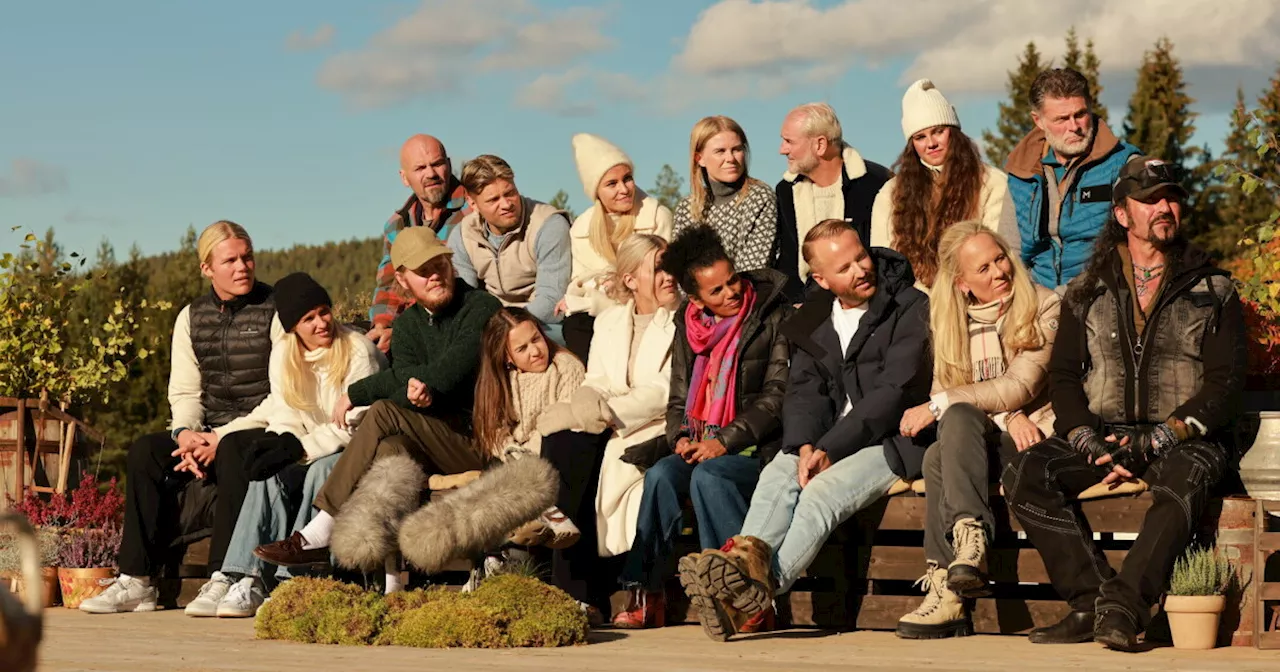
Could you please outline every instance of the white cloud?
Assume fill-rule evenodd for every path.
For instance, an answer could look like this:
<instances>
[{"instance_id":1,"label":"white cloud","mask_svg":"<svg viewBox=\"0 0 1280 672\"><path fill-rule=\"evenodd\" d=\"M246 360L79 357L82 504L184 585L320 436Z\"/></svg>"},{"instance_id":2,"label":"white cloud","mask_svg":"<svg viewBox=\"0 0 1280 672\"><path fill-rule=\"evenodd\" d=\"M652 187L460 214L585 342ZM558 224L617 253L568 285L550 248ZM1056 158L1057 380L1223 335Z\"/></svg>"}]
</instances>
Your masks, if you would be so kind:
<instances>
[{"instance_id":1,"label":"white cloud","mask_svg":"<svg viewBox=\"0 0 1280 672\"><path fill-rule=\"evenodd\" d=\"M326 47L331 43L336 33L334 26L330 24L322 24L309 34L301 30L296 30L287 37L285 43L287 48L294 51L307 51L319 49Z\"/></svg>"},{"instance_id":2,"label":"white cloud","mask_svg":"<svg viewBox=\"0 0 1280 672\"><path fill-rule=\"evenodd\" d=\"M0 173L0 196L18 197L43 195L68 189L69 183L65 170L60 167L27 157L19 157L12 160L9 171L5 173Z\"/></svg>"},{"instance_id":3,"label":"white cloud","mask_svg":"<svg viewBox=\"0 0 1280 672\"><path fill-rule=\"evenodd\" d=\"M579 66L559 74L541 74L519 90L515 97L515 102L518 106L545 111L561 116L589 116L596 111L595 103L587 100L571 100L569 89L573 87L589 77L590 73L587 68Z\"/></svg>"},{"instance_id":4,"label":"white cloud","mask_svg":"<svg viewBox=\"0 0 1280 672\"><path fill-rule=\"evenodd\" d=\"M1082 41L1092 37L1105 74L1129 76L1158 37L1168 35L1194 87L1196 71L1270 70L1280 55L1280 4L1274 0L1234 0L1212 4L1163 0L1078 0L1072 3L1029 2L1020 0L851 0L819 7L807 0L724 0L703 11L687 34L667 76L682 81L690 91L724 90L723 82L738 82L739 98L779 91L807 77L835 77L854 65L872 65L894 58L911 59L900 81L904 85L920 77L930 77L947 93L1002 93L1007 73L1028 41L1034 40L1047 58L1061 55L1065 30L1074 25Z\"/></svg>"},{"instance_id":5,"label":"white cloud","mask_svg":"<svg viewBox=\"0 0 1280 672\"><path fill-rule=\"evenodd\" d=\"M378 107L401 102L423 95L457 88L464 77L478 72L525 71L566 66L583 56L611 48L615 42L600 31L609 14L604 10L584 7L544 10L528 0L471 0L467 2L424 0L412 13L371 38L363 48L334 55L319 68L318 84L343 96L359 107Z\"/></svg>"}]
</instances>

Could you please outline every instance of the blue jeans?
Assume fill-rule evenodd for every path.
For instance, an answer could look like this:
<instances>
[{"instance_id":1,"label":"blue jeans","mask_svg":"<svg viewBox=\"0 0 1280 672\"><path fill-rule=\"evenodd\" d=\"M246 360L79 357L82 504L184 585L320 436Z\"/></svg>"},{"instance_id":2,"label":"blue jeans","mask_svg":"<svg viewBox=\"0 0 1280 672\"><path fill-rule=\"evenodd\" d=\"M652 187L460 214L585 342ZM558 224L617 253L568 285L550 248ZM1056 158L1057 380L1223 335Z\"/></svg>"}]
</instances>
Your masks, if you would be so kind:
<instances>
[{"instance_id":1,"label":"blue jeans","mask_svg":"<svg viewBox=\"0 0 1280 672\"><path fill-rule=\"evenodd\" d=\"M620 578L624 585L642 584L649 590L659 590L663 578L671 574L672 552L681 524L683 499L688 496L692 500L700 543L703 548L718 548L729 538L739 533L758 477L758 458L727 454L695 465L687 464L680 456L673 454L665 457L645 472L645 476L635 539Z\"/></svg>"},{"instance_id":2,"label":"blue jeans","mask_svg":"<svg viewBox=\"0 0 1280 672\"><path fill-rule=\"evenodd\" d=\"M302 504L293 518L293 528L289 528L290 514L287 493L277 477L251 482L243 504L221 569L222 573L234 573L261 578L265 563L252 554L258 545L286 538L294 531L300 531L314 516L312 502L342 453L336 453L314 461L307 469L300 500ZM288 579L291 575L286 568L280 567L276 573L277 578Z\"/></svg>"},{"instance_id":3,"label":"blue jeans","mask_svg":"<svg viewBox=\"0 0 1280 672\"><path fill-rule=\"evenodd\" d=\"M882 446L870 446L836 463L813 479L802 489L798 480L798 455L780 453L762 472L741 532L745 536L754 536L766 542L774 552L773 570L778 582L778 594L786 592L813 560L835 527L883 496L898 478L889 467Z\"/></svg>"}]
</instances>

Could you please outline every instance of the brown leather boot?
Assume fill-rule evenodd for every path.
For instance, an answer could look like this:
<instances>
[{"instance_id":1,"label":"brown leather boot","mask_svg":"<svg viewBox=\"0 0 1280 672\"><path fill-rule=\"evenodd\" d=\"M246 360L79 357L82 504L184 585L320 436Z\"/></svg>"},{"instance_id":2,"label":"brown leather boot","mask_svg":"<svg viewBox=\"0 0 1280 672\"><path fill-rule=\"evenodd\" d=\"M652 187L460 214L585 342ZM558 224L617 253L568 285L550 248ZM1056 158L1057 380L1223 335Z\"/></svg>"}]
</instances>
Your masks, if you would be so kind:
<instances>
[{"instance_id":1,"label":"brown leather boot","mask_svg":"<svg viewBox=\"0 0 1280 672\"><path fill-rule=\"evenodd\" d=\"M705 593L729 605L749 618L771 607L778 583L772 572L772 551L767 543L755 537L739 535L729 539L721 549L703 552L697 563L697 573L699 584Z\"/></svg>"}]
</instances>

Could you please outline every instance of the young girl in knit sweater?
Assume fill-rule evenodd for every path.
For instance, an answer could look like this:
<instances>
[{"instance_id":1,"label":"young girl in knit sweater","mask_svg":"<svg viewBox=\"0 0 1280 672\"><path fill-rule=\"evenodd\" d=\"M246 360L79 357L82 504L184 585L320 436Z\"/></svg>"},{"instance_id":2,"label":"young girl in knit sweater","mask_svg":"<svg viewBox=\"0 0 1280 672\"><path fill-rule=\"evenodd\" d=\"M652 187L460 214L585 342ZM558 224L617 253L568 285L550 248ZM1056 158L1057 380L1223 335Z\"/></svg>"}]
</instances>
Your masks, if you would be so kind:
<instances>
[{"instance_id":1,"label":"young girl in knit sweater","mask_svg":"<svg viewBox=\"0 0 1280 672\"><path fill-rule=\"evenodd\" d=\"M547 338L540 322L524 309L516 307L503 307L488 321L483 334L480 370L477 378L473 424L477 447L485 457L505 461L528 455L540 455L542 437L536 428L539 417L545 409L559 402L568 401L585 380L585 367L573 354ZM552 506L533 525L522 528L516 541L528 545L540 544L555 549L568 547L578 540L581 531L558 509Z\"/></svg>"},{"instance_id":2,"label":"young girl in knit sweater","mask_svg":"<svg viewBox=\"0 0 1280 672\"><path fill-rule=\"evenodd\" d=\"M280 280L275 286L276 308L285 334L273 346L269 366L271 395L246 418L253 426L266 428L267 434L253 443L244 461L251 482L223 563L185 611L190 616L252 617L264 599L261 577L266 564L252 553L256 546L287 535L293 520L290 509L300 507L299 520L310 518L310 496L317 491L351 437L352 427L366 409L357 407L347 414L348 426L338 426L332 419L333 408L348 386L380 370L387 361L364 334L338 323L331 312L331 299L323 287L305 273L294 273Z\"/></svg>"},{"instance_id":3,"label":"young girl in knit sweater","mask_svg":"<svg viewBox=\"0 0 1280 672\"><path fill-rule=\"evenodd\" d=\"M1054 418L1048 399L1048 365L1058 323L1060 300L1055 292L1035 284L1008 242L976 220L950 226L940 240L937 279L931 296L930 319L934 352L934 381L930 401L905 411L899 429L904 436L914 436L936 422L938 440L927 450L923 462L927 504L925 543L927 572L922 580L928 593L920 607L899 620L897 635L913 639L971 635L964 599L985 594L988 584L980 569L995 520L987 500L993 460L1001 467L1015 455L1051 435Z\"/></svg>"}]
</instances>

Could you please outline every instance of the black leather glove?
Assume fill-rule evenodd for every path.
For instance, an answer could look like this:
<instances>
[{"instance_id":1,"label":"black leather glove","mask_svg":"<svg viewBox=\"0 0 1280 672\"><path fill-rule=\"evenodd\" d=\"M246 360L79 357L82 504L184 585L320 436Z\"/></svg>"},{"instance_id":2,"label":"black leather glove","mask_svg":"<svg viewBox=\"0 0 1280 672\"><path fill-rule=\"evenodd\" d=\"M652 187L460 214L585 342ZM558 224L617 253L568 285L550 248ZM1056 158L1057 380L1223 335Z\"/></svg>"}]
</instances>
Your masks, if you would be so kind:
<instances>
[{"instance_id":1,"label":"black leather glove","mask_svg":"<svg viewBox=\"0 0 1280 672\"><path fill-rule=\"evenodd\" d=\"M1070 444L1076 451L1089 457L1091 462L1095 461L1105 455L1112 454L1114 445L1106 441L1092 428L1085 426L1077 429L1069 435Z\"/></svg>"},{"instance_id":2,"label":"black leather glove","mask_svg":"<svg viewBox=\"0 0 1280 672\"><path fill-rule=\"evenodd\" d=\"M1114 463L1123 467L1136 477L1145 471L1154 457L1152 447L1152 432L1150 427L1128 427L1116 426L1110 432L1116 436L1116 442L1111 444L1112 448L1110 453Z\"/></svg>"},{"instance_id":3,"label":"black leather glove","mask_svg":"<svg viewBox=\"0 0 1280 672\"><path fill-rule=\"evenodd\" d=\"M270 433L254 441L244 455L244 468L251 481L265 480L274 476L288 465L296 463L304 459L306 454L301 442L295 435L286 432L282 434Z\"/></svg>"},{"instance_id":4,"label":"black leather glove","mask_svg":"<svg viewBox=\"0 0 1280 672\"><path fill-rule=\"evenodd\" d=\"M673 454L669 446L665 436L659 436L644 442L631 446L624 451L620 459L625 462L633 465L644 471L653 466L659 460L668 455Z\"/></svg>"}]
</instances>

